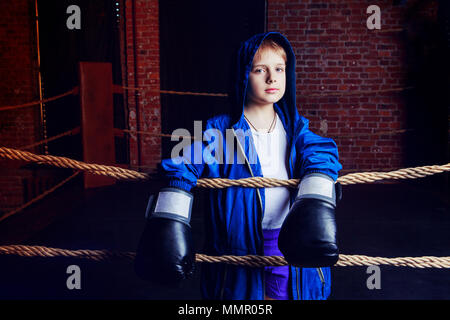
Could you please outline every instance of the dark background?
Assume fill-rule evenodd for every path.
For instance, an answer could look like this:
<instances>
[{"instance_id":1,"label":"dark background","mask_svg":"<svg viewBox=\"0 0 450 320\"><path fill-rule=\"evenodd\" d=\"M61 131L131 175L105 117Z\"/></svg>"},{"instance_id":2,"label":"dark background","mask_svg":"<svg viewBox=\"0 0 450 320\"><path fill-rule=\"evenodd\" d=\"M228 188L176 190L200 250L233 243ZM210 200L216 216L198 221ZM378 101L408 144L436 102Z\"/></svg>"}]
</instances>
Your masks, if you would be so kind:
<instances>
[{"instance_id":1,"label":"dark background","mask_svg":"<svg viewBox=\"0 0 450 320\"><path fill-rule=\"evenodd\" d=\"M444 179L444 175L393 184L344 186L344 198L337 212L340 247L343 254L358 254L387 257L410 256L450 256L448 231L450 222L448 196L432 187L437 179ZM72 249L106 249L116 251L135 251L145 223L143 216L149 195L158 191L159 183L133 183L119 182L114 186L84 191L79 177L45 199L0 224L0 244L26 244ZM220 92L227 87L232 54L239 42L265 29L265 1L225 2L200 1L191 3L184 1L160 1L161 89ZM0 255L0 299L200 299L199 282L200 264L194 278L176 289L154 286L136 277L131 261L121 260L98 262L68 258L23 258ZM45 98L71 89L77 82L77 60L112 62L114 82L120 84L119 51L113 1L49 1L39 0L42 68ZM423 26L411 16L411 23L419 27L414 37L409 39L408 62L411 83L420 89L408 93L409 124L420 133L406 138L410 159L425 164L433 163L445 156L442 151L444 122L442 104L448 91L447 79L434 77L436 71L449 65L443 37L429 37L437 26ZM422 269L381 266L381 290L368 290L366 286L366 267L337 267L332 270L332 299L450 299L450 278L449 269ZM175 128L190 128L194 120L204 120L228 106L225 98L165 95L161 97L162 132L170 132ZM68 97L59 107L47 108L48 137L80 125L76 97ZM202 214L206 191L196 189L192 225L196 250L201 253L205 231ZM77 33L69 33L65 25L65 15L56 14L66 9L69 4L79 4L84 14L84 23L93 24ZM82 152L78 137L51 144L50 153L79 158ZM66 289L66 268L73 263L81 267L82 290ZM116 127L124 127L124 111L120 101L115 101ZM171 145L164 139L163 159ZM186 113L184 105L196 106ZM218 71L202 73L202 69Z\"/></svg>"}]
</instances>

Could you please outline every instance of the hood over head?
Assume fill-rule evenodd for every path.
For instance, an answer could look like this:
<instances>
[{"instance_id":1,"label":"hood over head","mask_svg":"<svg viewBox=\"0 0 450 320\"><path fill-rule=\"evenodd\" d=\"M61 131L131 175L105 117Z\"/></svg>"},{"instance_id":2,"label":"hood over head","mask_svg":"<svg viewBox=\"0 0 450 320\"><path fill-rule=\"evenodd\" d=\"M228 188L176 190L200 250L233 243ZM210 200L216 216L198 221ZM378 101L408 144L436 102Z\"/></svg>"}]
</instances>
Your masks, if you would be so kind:
<instances>
[{"instance_id":1,"label":"hood over head","mask_svg":"<svg viewBox=\"0 0 450 320\"><path fill-rule=\"evenodd\" d=\"M296 106L296 94L295 55L289 42L280 32L265 32L267 33L257 34L242 43L237 53L236 62L236 69L234 70L233 83L230 94L231 102L233 107L232 114L232 122L234 126L241 121L245 121L243 116L244 114L244 104L248 89L248 82L254 56L264 39L269 38L273 40L283 47L286 53L287 58L286 73L286 89L282 98L276 103L281 113L280 117L283 117L287 125L288 130L292 133L294 129L294 124L300 118Z\"/></svg>"}]
</instances>

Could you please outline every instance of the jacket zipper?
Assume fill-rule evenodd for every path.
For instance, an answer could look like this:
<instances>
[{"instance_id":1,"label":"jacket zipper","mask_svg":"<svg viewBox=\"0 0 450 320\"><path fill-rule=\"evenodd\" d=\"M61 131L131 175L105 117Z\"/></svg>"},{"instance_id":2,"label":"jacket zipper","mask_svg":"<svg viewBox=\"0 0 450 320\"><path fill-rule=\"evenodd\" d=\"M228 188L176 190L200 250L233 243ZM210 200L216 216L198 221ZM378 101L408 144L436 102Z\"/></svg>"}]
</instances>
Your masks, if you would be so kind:
<instances>
[{"instance_id":1,"label":"jacket zipper","mask_svg":"<svg viewBox=\"0 0 450 320\"><path fill-rule=\"evenodd\" d=\"M238 145L240 150L243 155L248 168L252 177L254 177L254 175L248 160L244 151L235 133L234 129L232 129L233 131L234 136L236 137L237 145ZM257 192L259 203L260 204L261 212L263 211L262 205L262 201L261 196L259 190L259 188L256 189ZM261 217L260 221L262 225L262 215L261 213Z\"/></svg>"},{"instance_id":2,"label":"jacket zipper","mask_svg":"<svg viewBox=\"0 0 450 320\"><path fill-rule=\"evenodd\" d=\"M317 271L319 275L321 283L322 283L322 295L324 298L324 292L326 281L325 283L325 278L323 272L321 268L316 268Z\"/></svg>"},{"instance_id":3,"label":"jacket zipper","mask_svg":"<svg viewBox=\"0 0 450 320\"><path fill-rule=\"evenodd\" d=\"M240 151L244 157L246 163L252 177L254 177L254 175L247 157L246 156L245 152L242 147L238 139L234 130L235 129L232 129L233 133L236 138L237 146L239 147ZM256 189L260 206L261 212L258 228L259 231L261 236L263 235L262 228L263 212L263 208L262 201L260 193L259 188ZM262 272L263 292L263 300L265 296L265 276L264 272ZM258 248L263 255L263 247Z\"/></svg>"},{"instance_id":4,"label":"jacket zipper","mask_svg":"<svg viewBox=\"0 0 450 320\"><path fill-rule=\"evenodd\" d=\"M299 274L299 268L295 267L297 278L296 276L297 284L297 296L298 300L302 300L302 298L300 294L300 284L301 280Z\"/></svg>"}]
</instances>

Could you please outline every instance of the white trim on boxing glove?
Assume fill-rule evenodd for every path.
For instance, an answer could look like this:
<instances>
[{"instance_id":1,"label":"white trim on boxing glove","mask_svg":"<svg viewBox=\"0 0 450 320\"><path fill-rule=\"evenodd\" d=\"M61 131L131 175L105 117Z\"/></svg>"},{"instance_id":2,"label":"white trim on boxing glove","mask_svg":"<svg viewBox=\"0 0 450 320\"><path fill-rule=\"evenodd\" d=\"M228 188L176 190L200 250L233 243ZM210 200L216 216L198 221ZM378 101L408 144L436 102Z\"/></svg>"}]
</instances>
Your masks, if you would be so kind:
<instances>
[{"instance_id":1,"label":"white trim on boxing glove","mask_svg":"<svg viewBox=\"0 0 450 320\"><path fill-rule=\"evenodd\" d=\"M326 174L318 173L311 173L306 175L301 179L296 198L296 200L309 198L318 199L325 201L336 207L336 199L335 184L333 179Z\"/></svg>"},{"instance_id":2,"label":"white trim on boxing glove","mask_svg":"<svg viewBox=\"0 0 450 320\"><path fill-rule=\"evenodd\" d=\"M191 214L193 202L193 195L186 191L176 188L169 188L162 188L159 193L155 204L151 203L153 198L150 198L149 203L147 207L146 217L149 218L158 218L158 217L181 221L181 222L189 224L191 218Z\"/></svg>"}]
</instances>

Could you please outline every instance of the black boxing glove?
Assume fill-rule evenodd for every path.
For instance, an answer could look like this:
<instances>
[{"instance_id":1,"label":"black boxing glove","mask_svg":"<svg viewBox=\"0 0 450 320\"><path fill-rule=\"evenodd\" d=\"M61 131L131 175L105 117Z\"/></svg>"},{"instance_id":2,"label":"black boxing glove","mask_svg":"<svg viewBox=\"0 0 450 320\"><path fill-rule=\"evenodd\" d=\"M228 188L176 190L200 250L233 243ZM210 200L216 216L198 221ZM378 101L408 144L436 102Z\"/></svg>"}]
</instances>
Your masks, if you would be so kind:
<instances>
[{"instance_id":1,"label":"black boxing glove","mask_svg":"<svg viewBox=\"0 0 450 320\"><path fill-rule=\"evenodd\" d=\"M291 208L282 225L279 236L278 243L279 249L283 254L287 262L293 266L302 267L325 267L334 265L339 260L339 253L336 236L336 224L335 219L336 197L339 201L341 197L341 187L339 183L335 184L333 179L327 175L320 173L313 173L305 175L299 184L297 196Z\"/></svg>"},{"instance_id":2,"label":"black boxing glove","mask_svg":"<svg viewBox=\"0 0 450 320\"><path fill-rule=\"evenodd\" d=\"M156 284L170 286L175 286L181 283L181 281L192 276L194 272L195 258L192 241L191 228L189 224L191 214L193 199L192 193L176 188L162 188L159 193L155 204L151 196L150 198L146 214L147 222L137 250L134 265L137 275L142 278Z\"/></svg>"}]
</instances>

